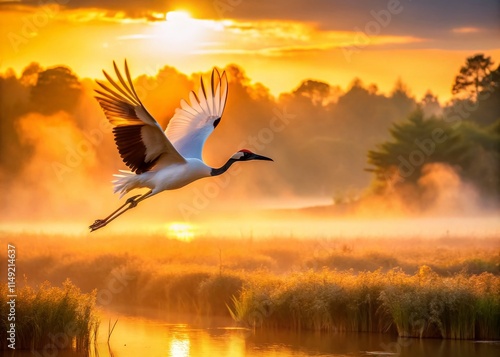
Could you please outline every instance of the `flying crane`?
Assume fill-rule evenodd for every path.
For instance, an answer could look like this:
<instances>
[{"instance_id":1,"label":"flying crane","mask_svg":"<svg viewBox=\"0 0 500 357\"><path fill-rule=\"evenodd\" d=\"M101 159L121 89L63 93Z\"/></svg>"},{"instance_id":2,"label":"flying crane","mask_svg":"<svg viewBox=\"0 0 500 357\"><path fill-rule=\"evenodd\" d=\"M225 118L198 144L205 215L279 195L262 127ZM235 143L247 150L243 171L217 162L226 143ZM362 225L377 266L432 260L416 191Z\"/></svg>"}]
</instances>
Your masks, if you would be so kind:
<instances>
[{"instance_id":1,"label":"flying crane","mask_svg":"<svg viewBox=\"0 0 500 357\"><path fill-rule=\"evenodd\" d=\"M189 94L189 102L182 99L165 131L146 109L135 91L126 60L125 63L125 79L114 61L113 64L118 82L104 71L103 72L110 85L97 81L102 90L96 90L96 98L113 128L114 139L120 155L130 171L120 170L113 182L115 193L120 193L121 197L136 188L150 188L145 194L132 196L121 206L105 218L96 220L90 227L91 232L103 227L142 201L162 191L178 189L192 182L202 178L221 175L233 164L240 161L261 160L274 161L267 157L259 155L245 149L240 150L233 154L222 167L213 168L203 163L202 152L206 140L220 122L226 103L228 92L228 81L224 71L221 76L216 68L212 70L210 85L205 87L202 77L198 95L193 90Z\"/></svg>"}]
</instances>

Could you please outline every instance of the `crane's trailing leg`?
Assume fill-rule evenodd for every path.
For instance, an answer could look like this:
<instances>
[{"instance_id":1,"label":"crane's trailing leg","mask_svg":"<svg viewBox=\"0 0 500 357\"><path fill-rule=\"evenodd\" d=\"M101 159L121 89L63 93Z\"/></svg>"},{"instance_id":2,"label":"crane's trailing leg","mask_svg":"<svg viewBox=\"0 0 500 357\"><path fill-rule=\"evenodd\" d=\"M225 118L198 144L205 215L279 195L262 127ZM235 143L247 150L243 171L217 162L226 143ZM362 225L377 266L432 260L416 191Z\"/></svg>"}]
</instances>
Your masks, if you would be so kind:
<instances>
[{"instance_id":1,"label":"crane's trailing leg","mask_svg":"<svg viewBox=\"0 0 500 357\"><path fill-rule=\"evenodd\" d=\"M149 197L152 193L152 189L143 195L138 195L128 198L124 204L114 211L104 219L97 219L93 224L89 226L91 232L103 227L130 209L136 207L138 203ZM122 208L128 205L125 209Z\"/></svg>"}]
</instances>

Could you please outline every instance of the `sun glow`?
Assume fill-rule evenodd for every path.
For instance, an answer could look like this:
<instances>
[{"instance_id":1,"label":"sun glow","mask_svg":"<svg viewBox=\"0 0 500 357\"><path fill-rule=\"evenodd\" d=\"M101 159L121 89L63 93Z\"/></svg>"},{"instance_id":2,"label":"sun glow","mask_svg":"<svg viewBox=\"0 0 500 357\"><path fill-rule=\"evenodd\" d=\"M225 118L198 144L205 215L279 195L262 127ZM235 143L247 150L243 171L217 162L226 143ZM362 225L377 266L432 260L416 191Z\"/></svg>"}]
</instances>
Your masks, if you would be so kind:
<instances>
[{"instance_id":1,"label":"sun glow","mask_svg":"<svg viewBox=\"0 0 500 357\"><path fill-rule=\"evenodd\" d=\"M166 13L166 20L172 22L184 22L192 19L191 15L188 12L184 11L171 11Z\"/></svg>"},{"instance_id":2,"label":"sun glow","mask_svg":"<svg viewBox=\"0 0 500 357\"><path fill-rule=\"evenodd\" d=\"M167 225L167 233L168 237L171 237L179 240L188 242L193 240L195 235L195 227L191 224L186 223L182 222L174 222Z\"/></svg>"},{"instance_id":3,"label":"sun glow","mask_svg":"<svg viewBox=\"0 0 500 357\"><path fill-rule=\"evenodd\" d=\"M150 34L154 40L151 44L156 52L161 51L162 48L166 50L185 54L190 52L197 48L200 44L204 42L206 38L206 30L205 21L193 18L187 11L171 11L165 14L166 21L156 22L153 26L153 32Z\"/></svg>"}]
</instances>

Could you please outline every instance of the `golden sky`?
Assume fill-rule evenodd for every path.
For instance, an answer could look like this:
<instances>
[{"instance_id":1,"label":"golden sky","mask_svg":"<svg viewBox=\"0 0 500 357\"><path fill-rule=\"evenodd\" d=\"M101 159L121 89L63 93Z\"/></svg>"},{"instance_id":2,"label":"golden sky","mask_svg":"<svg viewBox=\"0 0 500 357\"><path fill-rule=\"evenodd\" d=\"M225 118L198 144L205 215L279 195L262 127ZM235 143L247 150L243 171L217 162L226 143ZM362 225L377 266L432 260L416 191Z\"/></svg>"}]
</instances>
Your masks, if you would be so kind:
<instances>
[{"instance_id":1,"label":"golden sky","mask_svg":"<svg viewBox=\"0 0 500 357\"><path fill-rule=\"evenodd\" d=\"M495 60L500 58L499 30L494 20L498 18L498 6L495 1L483 1L480 8L464 0L459 1L451 8L425 0L417 2L403 1L360 1L350 5L338 0L288 1L265 2L258 0L224 0L201 2L152 0L131 4L111 1L101 2L89 0L56 0L44 2L0 1L0 16L2 43L0 72L12 67L18 74L30 63L35 61L46 67L62 64L67 65L81 77L101 78L101 68L110 69L112 60L128 59L134 75L154 75L166 64L188 74L235 63L242 67L253 81L263 83L275 95L292 90L304 79L315 79L346 88L356 76L366 84L375 83L382 92L389 93L399 77L418 99L428 90L432 90L442 102L450 98L452 81L467 57L481 51Z\"/></svg>"}]
</instances>

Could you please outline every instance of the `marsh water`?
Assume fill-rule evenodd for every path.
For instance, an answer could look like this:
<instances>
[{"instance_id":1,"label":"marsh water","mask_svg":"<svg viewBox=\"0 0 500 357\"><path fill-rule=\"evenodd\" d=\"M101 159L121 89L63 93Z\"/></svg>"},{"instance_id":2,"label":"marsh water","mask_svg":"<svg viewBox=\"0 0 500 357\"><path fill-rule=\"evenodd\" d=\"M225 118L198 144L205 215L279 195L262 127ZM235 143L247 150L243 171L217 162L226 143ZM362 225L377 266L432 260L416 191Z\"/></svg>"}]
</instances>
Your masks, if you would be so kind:
<instances>
[{"instance_id":1,"label":"marsh water","mask_svg":"<svg viewBox=\"0 0 500 357\"><path fill-rule=\"evenodd\" d=\"M109 357L200 357L223 356L238 357L242 356L257 357L271 356L276 357L301 356L391 356L414 357L420 356L495 357L500 355L500 342L454 341L446 341L434 339L419 340L415 339L399 339L395 336L376 334L343 334L285 331L281 330L261 331L235 327L230 323L217 326L198 323L171 323L159 320L121 316L115 316L107 320L102 320L98 340L97 351L92 351L90 356ZM74 357L82 355L66 352L40 351L33 353L17 351L16 356L45 356ZM117 317L118 322L111 336L109 347L107 341L109 325L108 321L115 322Z\"/></svg>"}]
</instances>

